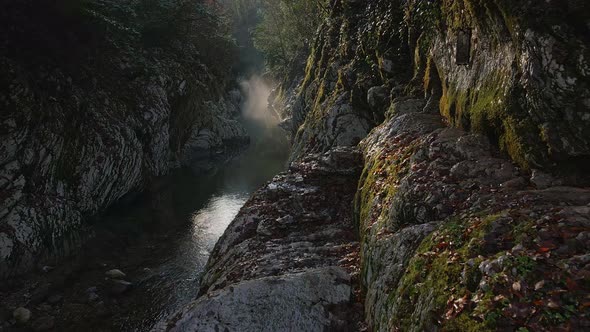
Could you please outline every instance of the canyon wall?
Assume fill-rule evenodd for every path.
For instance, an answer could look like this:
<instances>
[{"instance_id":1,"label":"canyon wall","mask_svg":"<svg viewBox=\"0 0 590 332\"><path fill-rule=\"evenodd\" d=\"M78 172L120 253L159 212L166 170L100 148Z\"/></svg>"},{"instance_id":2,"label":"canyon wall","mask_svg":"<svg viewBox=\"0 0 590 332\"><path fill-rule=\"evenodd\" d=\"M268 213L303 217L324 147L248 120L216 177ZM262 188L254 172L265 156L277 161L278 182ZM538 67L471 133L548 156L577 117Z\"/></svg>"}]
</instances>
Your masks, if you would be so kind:
<instances>
[{"instance_id":1,"label":"canyon wall","mask_svg":"<svg viewBox=\"0 0 590 332\"><path fill-rule=\"evenodd\" d=\"M362 153L364 162L353 204L356 232L350 243L360 242L359 270L347 270L346 283L359 277L367 329L377 331L583 330L589 328L587 297L590 292L587 281L590 222L590 194L587 170L590 150L590 125L588 39L590 35L589 6L582 1L519 1L443 0L437 1L330 0L330 16L319 29L302 80L293 97L276 93L289 106L289 119L282 124L293 135L292 171L277 178L249 202L217 246L202 284L202 296L168 325L172 331L199 321L205 315L218 319L206 326L230 327L234 320L215 305L221 301L239 302L244 310L260 308L260 299L244 290L255 284L241 282L246 278L233 267L254 266L255 258L235 253L274 247L278 257L262 256L261 267L281 257L284 248L273 242L278 238L315 233L299 227L309 221L305 218L291 218L280 204L282 196L271 191L297 191L288 178L301 169L297 165L326 156ZM310 246L291 246L288 257L307 257ZM262 321L278 318L276 311L256 311ZM284 284L285 271L276 271L278 280L261 279L257 282ZM315 320L318 331L334 327L320 318L305 316ZM241 330L255 330L259 323L242 321ZM351 295L334 302L351 305L355 297ZM301 199L301 207L305 212L315 204ZM337 317L331 305L323 309L328 317ZM320 218L325 222L339 217L335 212ZM322 265L335 269L341 262L326 261ZM234 274L221 271L226 261ZM261 306L285 305L271 300ZM326 172L324 182L338 177ZM320 284L309 280L310 289ZM266 214L260 220L258 209Z\"/></svg>"},{"instance_id":2,"label":"canyon wall","mask_svg":"<svg viewBox=\"0 0 590 332\"><path fill-rule=\"evenodd\" d=\"M248 141L247 133L237 120L241 98L239 91L227 92L230 87L233 46L223 33L223 27L207 22L211 31L199 31L189 25L176 28L169 20L180 13L167 2L102 1L8 1L3 3L0 18L0 137L0 278L13 275L67 255L78 244L85 220L94 216L129 193L141 191L152 179L196 158L204 158L229 144L242 144Z\"/></svg>"}]
</instances>

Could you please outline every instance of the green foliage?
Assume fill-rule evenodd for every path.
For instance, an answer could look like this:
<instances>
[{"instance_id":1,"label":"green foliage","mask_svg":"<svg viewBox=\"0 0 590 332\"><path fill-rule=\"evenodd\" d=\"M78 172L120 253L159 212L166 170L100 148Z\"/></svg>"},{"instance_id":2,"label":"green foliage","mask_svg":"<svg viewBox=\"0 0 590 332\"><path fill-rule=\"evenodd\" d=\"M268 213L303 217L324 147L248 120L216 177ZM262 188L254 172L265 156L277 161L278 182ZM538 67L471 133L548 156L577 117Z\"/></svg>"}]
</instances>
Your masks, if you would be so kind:
<instances>
[{"instance_id":1,"label":"green foliage","mask_svg":"<svg viewBox=\"0 0 590 332\"><path fill-rule=\"evenodd\" d=\"M300 51L308 49L319 25L327 13L327 0L260 0L261 20L254 33L255 46L264 53L269 68L275 72L281 74L286 72L290 63L295 59Z\"/></svg>"},{"instance_id":2,"label":"green foliage","mask_svg":"<svg viewBox=\"0 0 590 332\"><path fill-rule=\"evenodd\" d=\"M175 40L186 40L200 43L204 40L216 38L221 36L227 32L219 16L202 0L147 0L142 2L138 5L137 12L139 17L142 22L141 33L143 42L148 46L161 46Z\"/></svg>"}]
</instances>

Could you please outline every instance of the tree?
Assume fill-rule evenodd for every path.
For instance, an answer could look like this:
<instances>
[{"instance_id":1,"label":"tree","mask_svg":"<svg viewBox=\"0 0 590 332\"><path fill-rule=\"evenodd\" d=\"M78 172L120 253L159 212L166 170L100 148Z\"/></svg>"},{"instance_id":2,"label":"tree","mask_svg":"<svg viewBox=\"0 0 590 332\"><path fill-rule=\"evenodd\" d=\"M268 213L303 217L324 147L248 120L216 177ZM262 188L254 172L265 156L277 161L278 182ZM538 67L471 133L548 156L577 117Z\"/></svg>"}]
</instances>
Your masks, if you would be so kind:
<instances>
[{"instance_id":1,"label":"tree","mask_svg":"<svg viewBox=\"0 0 590 332\"><path fill-rule=\"evenodd\" d=\"M317 28L327 13L327 0L258 0L261 12L261 20L254 33L255 46L264 53L269 68L279 75L285 73L291 63L298 53L307 49L315 35Z\"/></svg>"}]
</instances>

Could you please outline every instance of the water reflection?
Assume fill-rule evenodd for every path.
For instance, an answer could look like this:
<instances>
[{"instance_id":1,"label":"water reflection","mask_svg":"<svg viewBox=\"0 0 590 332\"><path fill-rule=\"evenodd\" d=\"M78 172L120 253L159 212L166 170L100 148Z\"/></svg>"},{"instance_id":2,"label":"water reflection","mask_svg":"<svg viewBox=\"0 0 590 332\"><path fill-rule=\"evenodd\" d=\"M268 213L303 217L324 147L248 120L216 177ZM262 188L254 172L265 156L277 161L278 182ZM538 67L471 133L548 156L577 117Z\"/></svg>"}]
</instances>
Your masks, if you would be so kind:
<instances>
[{"instance_id":1,"label":"water reflection","mask_svg":"<svg viewBox=\"0 0 590 332\"><path fill-rule=\"evenodd\" d=\"M197 296L199 280L209 256L216 242L253 192L275 175L283 170L288 156L288 143L281 130L274 126L262 125L258 123L248 123L248 129L253 135L253 139L248 149L230 161L205 174L198 174L189 169L181 170L160 181L152 191L152 195L148 199L150 207L146 209L146 203L138 203L134 210L127 205L124 215L131 216L129 220L142 220L141 229L137 233L144 247L154 247L146 258L145 253L139 254L140 258L130 258L134 265L147 270L139 272L140 278L138 288L133 296L126 299L128 306L133 307L133 311L121 316L118 325L125 331L144 331L161 322L180 309ZM118 222L117 227L123 227Z\"/></svg>"},{"instance_id":2,"label":"water reflection","mask_svg":"<svg viewBox=\"0 0 590 332\"><path fill-rule=\"evenodd\" d=\"M204 252L208 253L212 249L218 239L223 233L229 224L235 217L247 199L247 195L229 194L214 197L210 200L208 205L193 215L192 220L193 227L192 238L192 242L204 245Z\"/></svg>"}]
</instances>

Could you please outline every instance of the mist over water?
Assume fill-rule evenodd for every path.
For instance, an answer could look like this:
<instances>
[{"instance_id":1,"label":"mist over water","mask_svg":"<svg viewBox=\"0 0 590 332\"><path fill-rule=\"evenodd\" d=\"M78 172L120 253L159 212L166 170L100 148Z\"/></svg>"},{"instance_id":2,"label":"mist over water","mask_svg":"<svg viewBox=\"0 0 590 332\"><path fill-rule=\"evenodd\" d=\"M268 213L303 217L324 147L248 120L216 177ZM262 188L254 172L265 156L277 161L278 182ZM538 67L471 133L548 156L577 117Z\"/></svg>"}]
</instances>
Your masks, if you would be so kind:
<instances>
[{"instance_id":1,"label":"mist over water","mask_svg":"<svg viewBox=\"0 0 590 332\"><path fill-rule=\"evenodd\" d=\"M158 206L149 208L141 204L134 210L127 208L123 219L142 219L151 220L149 231L140 245L158 247L146 257L142 257L139 265L134 258L133 263L139 267L139 272L128 266L116 265L135 277L136 287L135 296L129 298L129 305L142 313L131 317L122 315L116 324L126 331L144 331L165 323L171 315L193 300L199 287L200 278L216 242L252 194L274 176L284 170L288 159L289 145L285 132L277 126L279 119L268 108L268 98L271 92L269 84L259 76L252 76L240 83L244 99L241 106L242 122L251 136L251 144L233 158L208 172L199 174L189 169L180 170L167 177L158 193ZM164 217L154 219L154 209L159 212L155 215ZM112 222L119 226L122 220L118 219ZM142 272L143 267L148 267L150 272Z\"/></svg>"},{"instance_id":2,"label":"mist over water","mask_svg":"<svg viewBox=\"0 0 590 332\"><path fill-rule=\"evenodd\" d=\"M240 86L245 99L244 103L242 107L243 116L248 120L260 123L268 127L276 126L281 120L278 115L270 111L268 104L268 100L272 90L271 85L258 75L253 75L246 79L241 81Z\"/></svg>"}]
</instances>

